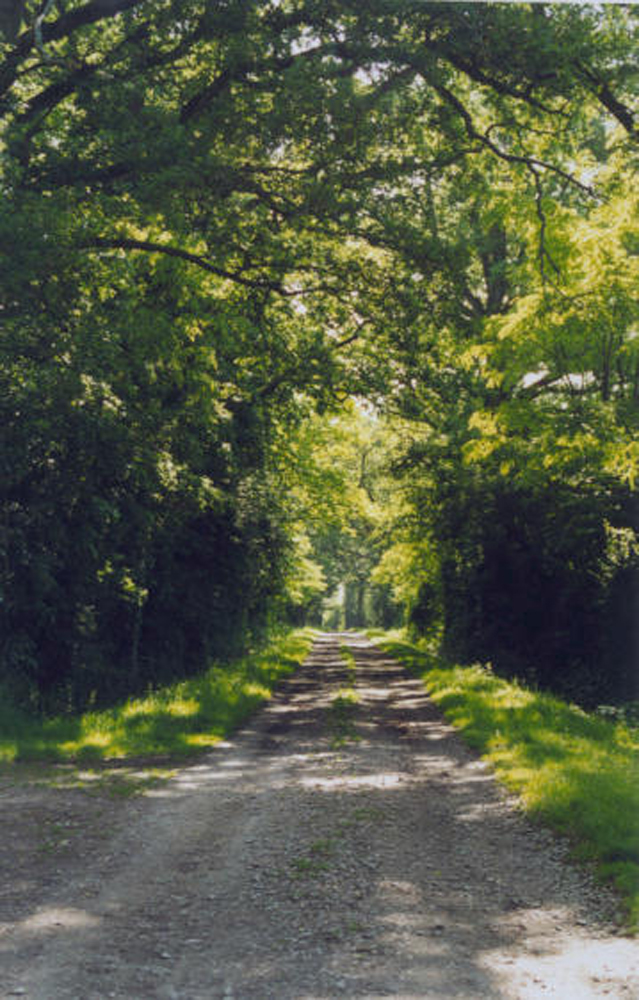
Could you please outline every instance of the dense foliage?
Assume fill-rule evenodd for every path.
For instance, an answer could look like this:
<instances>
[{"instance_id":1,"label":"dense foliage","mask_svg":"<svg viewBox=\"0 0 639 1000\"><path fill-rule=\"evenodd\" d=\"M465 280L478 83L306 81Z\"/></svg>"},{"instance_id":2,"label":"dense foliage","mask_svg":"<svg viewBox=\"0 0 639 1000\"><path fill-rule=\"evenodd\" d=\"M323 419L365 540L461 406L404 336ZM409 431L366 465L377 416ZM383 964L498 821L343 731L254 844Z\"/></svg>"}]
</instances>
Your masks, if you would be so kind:
<instances>
[{"instance_id":1,"label":"dense foliage","mask_svg":"<svg viewBox=\"0 0 639 1000\"><path fill-rule=\"evenodd\" d=\"M637 14L632 7L422 3L410 0L329 3L304 0L69 0L65 3L18 1L0 6L0 170L0 458L0 658L3 679L26 702L81 705L196 671L208 660L244 647L277 620L319 617L321 592L346 584L347 625L403 607L416 628L443 627L449 646L554 680L560 672L587 679L593 697L631 688L637 568L636 495L639 370L636 185ZM330 418L351 398L368 399L384 419L344 444L344 421ZM380 472L382 451L392 462L396 480Z\"/></svg>"}]
</instances>

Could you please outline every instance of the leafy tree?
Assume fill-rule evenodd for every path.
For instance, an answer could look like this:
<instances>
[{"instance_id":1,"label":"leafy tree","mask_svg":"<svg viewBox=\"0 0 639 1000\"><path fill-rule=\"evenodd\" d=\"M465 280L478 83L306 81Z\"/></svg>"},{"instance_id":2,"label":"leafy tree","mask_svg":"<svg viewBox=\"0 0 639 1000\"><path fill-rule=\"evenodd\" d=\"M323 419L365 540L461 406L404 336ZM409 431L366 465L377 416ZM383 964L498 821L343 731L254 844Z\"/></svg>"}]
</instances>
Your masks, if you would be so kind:
<instances>
[{"instance_id":1,"label":"leafy tree","mask_svg":"<svg viewBox=\"0 0 639 1000\"><path fill-rule=\"evenodd\" d=\"M496 273L501 292L491 313L491 269L476 270L472 296L481 307L473 318L462 314L424 361L413 351L396 352L406 370L394 403L412 443L396 461L397 474L406 482L412 516L397 525L405 540L389 551L378 571L384 576L397 565L410 621L421 631L443 621L448 649L457 656L491 658L496 666L556 687L582 701L636 695L636 632L631 611L639 594L637 548L635 350L636 305L631 290L636 283L633 238L632 191L626 190L587 212L567 204L557 206L545 235L547 253L562 265L552 285L534 257L538 234L532 224L512 235L504 228L501 239L503 268ZM485 255L484 227L480 227L477 259Z\"/></svg>"},{"instance_id":2,"label":"leafy tree","mask_svg":"<svg viewBox=\"0 0 639 1000\"><path fill-rule=\"evenodd\" d=\"M380 450L356 432L354 441L333 443L336 471L315 459L298 464L302 424L312 409L329 414L353 395L409 422L414 442L396 464L414 482L400 542L431 553L424 574L437 574L435 606L451 619L449 598L477 577L474 552L489 550L467 500L478 496L488 517L510 482L511 498L541 496L550 516L557 483L568 523L579 489L601 532L609 522L624 572L631 572L633 540L623 497L635 488L634 223L623 215L636 159L637 18L632 7L417 3L413 0L325 3L308 0L69 0L63 5L15 1L0 10L0 132L3 195L0 216L2 462L6 472L1 502L2 670L23 694L43 704L82 703L197 668L210 654L230 652L283 616L317 609L321 567L330 588L340 563L353 595L354 618L364 617L364 586L388 534L356 463ZM609 547L593 546L593 557L612 595L619 579ZM324 526L309 511L316 481L328 493L317 509L336 507ZM416 607L428 604L422 581L402 591ZM610 199L597 205L596 186Z\"/></svg>"}]
</instances>

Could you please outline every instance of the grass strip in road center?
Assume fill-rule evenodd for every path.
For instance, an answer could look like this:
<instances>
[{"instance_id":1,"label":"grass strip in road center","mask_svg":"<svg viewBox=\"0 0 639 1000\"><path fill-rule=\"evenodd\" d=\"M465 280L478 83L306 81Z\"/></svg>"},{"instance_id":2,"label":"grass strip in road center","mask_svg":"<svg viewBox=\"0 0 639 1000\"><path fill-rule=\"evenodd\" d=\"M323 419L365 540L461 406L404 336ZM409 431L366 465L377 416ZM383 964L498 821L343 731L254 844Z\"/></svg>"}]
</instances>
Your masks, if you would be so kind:
<instances>
[{"instance_id":1,"label":"grass strip in road center","mask_svg":"<svg viewBox=\"0 0 639 1000\"><path fill-rule=\"evenodd\" d=\"M425 644L411 643L400 633L370 636L388 653L422 677L429 693L448 719L494 768L497 777L518 796L525 811L569 838L574 858L595 864L599 878L612 883L621 895L628 930L639 934L639 730L625 723L612 721L568 703L546 692L533 691L517 683L496 676L488 666L448 666Z\"/></svg>"},{"instance_id":2,"label":"grass strip in road center","mask_svg":"<svg viewBox=\"0 0 639 1000\"><path fill-rule=\"evenodd\" d=\"M351 741L359 740L354 723L354 718L359 702L359 696L355 688L356 666L355 658L350 648L345 644L340 644L340 655L344 662L348 675L348 681L346 685L340 688L332 700L329 710L329 726L331 733L331 744L335 750Z\"/></svg>"},{"instance_id":3,"label":"grass strip in road center","mask_svg":"<svg viewBox=\"0 0 639 1000\"><path fill-rule=\"evenodd\" d=\"M0 706L0 763L19 761L72 761L86 763L114 758L159 757L183 758L208 749L229 734L269 696L276 682L282 677L292 672L306 659L316 633L311 629L302 629L274 639L266 648L225 665L214 664L203 674L174 684L108 709L88 712L81 715L39 719L32 718L4 703Z\"/></svg>"}]
</instances>

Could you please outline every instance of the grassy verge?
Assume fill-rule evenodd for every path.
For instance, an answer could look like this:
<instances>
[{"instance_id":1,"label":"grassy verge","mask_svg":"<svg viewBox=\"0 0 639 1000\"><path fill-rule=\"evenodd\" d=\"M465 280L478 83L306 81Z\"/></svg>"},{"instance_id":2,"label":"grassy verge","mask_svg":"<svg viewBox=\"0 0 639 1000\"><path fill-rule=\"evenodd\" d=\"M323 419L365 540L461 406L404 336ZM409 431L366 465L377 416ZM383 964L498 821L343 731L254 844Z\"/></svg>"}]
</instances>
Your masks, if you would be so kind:
<instances>
[{"instance_id":1,"label":"grassy verge","mask_svg":"<svg viewBox=\"0 0 639 1000\"><path fill-rule=\"evenodd\" d=\"M203 675L183 681L107 710L86 713L80 716L63 716L44 720L36 720L16 711L4 703L0 708L0 763L27 761L70 761L86 763L115 758L143 757L162 758L182 758L206 750L225 737L267 699L278 679L294 671L305 658L312 643L314 632L306 628L280 637L263 650L223 667L214 665Z\"/></svg>"},{"instance_id":2,"label":"grassy verge","mask_svg":"<svg viewBox=\"0 0 639 1000\"><path fill-rule=\"evenodd\" d=\"M422 676L429 693L451 722L494 768L498 778L517 794L525 811L569 838L575 858L594 864L601 879L612 883L620 893L628 929L639 934L639 729L588 713L547 693L540 693L495 676L487 666L446 666L425 648L410 643L397 633L372 637L389 653Z\"/></svg>"}]
</instances>

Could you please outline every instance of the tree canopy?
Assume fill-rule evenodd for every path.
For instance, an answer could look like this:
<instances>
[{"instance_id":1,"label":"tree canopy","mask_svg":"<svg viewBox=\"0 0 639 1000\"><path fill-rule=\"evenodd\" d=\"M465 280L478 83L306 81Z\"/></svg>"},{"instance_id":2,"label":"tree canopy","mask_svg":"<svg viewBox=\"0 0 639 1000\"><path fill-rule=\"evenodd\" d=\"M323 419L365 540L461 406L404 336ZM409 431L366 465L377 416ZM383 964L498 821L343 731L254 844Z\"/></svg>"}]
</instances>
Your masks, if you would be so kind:
<instances>
[{"instance_id":1,"label":"tree canopy","mask_svg":"<svg viewBox=\"0 0 639 1000\"><path fill-rule=\"evenodd\" d=\"M639 368L637 174L638 14L632 6L326 0L4 0L0 7L0 353L2 671L19 697L46 706L104 699L199 668L210 655L228 655L278 621L319 614L321 593L345 584L351 622L404 615L419 629L438 622L451 649L547 679L563 672L598 697L613 689L629 696L636 654L631 638L636 585Z\"/></svg>"}]
</instances>

